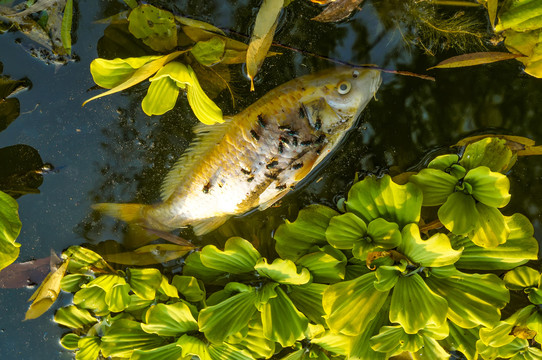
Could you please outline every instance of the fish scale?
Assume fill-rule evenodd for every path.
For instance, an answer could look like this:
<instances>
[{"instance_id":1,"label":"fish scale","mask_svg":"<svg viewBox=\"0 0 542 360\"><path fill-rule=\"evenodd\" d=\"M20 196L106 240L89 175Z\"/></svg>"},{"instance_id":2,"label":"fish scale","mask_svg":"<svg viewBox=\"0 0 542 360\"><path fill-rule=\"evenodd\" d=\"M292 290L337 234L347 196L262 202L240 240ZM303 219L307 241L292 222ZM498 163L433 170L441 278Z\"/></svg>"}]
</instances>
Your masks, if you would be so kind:
<instances>
[{"instance_id":1,"label":"fish scale","mask_svg":"<svg viewBox=\"0 0 542 360\"><path fill-rule=\"evenodd\" d=\"M128 204L95 204L94 208L107 214L129 222L137 227L164 231L168 231L190 225L196 234L204 234L218 227L231 216L242 214L256 207L262 210L277 202L305 177L338 146L346 133L353 125L380 85L380 73L375 70L363 70L347 67L342 67L294 79L272 90L240 113L225 119L225 123L211 126L200 125L196 129L197 138L166 177L162 190L162 202L154 205Z\"/></svg>"}]
</instances>

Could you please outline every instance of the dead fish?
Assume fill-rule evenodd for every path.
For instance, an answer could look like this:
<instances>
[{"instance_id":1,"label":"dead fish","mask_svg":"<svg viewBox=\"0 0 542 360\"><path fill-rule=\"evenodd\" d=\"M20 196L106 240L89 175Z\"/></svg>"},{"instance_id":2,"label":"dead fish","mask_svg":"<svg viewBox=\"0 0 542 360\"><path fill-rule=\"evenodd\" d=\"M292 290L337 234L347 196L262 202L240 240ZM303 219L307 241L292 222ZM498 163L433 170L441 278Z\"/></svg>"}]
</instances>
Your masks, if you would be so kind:
<instances>
[{"instance_id":1,"label":"dead fish","mask_svg":"<svg viewBox=\"0 0 542 360\"><path fill-rule=\"evenodd\" d=\"M162 231L169 231L191 225L196 235L208 233L224 223L230 216L242 214L257 207L261 210L266 209L285 195L335 149L379 88L381 81L380 71L346 67L342 67L297 78L275 88L237 115L226 118L224 123L210 126L202 124L196 127L196 139L178 161L167 176L162 187L162 202L154 205L101 203L93 205L94 209L137 226Z\"/></svg>"}]
</instances>

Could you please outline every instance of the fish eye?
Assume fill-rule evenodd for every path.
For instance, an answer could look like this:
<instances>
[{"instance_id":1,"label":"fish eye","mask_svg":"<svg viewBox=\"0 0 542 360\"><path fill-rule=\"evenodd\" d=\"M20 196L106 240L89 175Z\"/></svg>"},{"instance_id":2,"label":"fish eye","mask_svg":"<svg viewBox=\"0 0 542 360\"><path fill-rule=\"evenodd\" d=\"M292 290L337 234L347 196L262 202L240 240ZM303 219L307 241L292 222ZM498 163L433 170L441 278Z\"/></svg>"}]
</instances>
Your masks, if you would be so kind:
<instances>
[{"instance_id":1,"label":"fish eye","mask_svg":"<svg viewBox=\"0 0 542 360\"><path fill-rule=\"evenodd\" d=\"M350 82L346 81L343 81L338 84L337 90L339 94L344 95L350 92L351 86Z\"/></svg>"}]
</instances>

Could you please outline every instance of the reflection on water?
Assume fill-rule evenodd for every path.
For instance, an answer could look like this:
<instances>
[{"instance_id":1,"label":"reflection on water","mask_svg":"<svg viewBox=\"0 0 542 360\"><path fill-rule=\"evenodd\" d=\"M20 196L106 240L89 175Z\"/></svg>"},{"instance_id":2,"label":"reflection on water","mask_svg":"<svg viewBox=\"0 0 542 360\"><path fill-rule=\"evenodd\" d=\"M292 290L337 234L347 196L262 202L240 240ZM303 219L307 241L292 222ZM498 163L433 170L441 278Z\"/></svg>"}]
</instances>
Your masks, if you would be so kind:
<instances>
[{"instance_id":1,"label":"reflection on water","mask_svg":"<svg viewBox=\"0 0 542 360\"><path fill-rule=\"evenodd\" d=\"M81 2L78 42L74 48L81 58L81 64L69 64L57 75L52 68L32 70L30 66L20 71L20 78L27 74L36 85L38 75L45 84L64 74L86 80L58 83L55 98L44 104L45 115L33 114L22 116L0 135L0 148L23 143L35 148L47 161L55 157L69 159L69 167L54 177L46 177L40 188L42 193L27 202L20 201L21 213L31 213L33 207L44 211L33 213L37 222L58 224L69 232L33 230L33 218L23 223L22 246L29 254L34 250L27 244L36 241L59 252L65 243L97 243L107 240L122 240L124 224L100 216L89 209L90 203L105 202L153 203L158 201L162 180L194 136L190 128L197 122L185 98L181 97L175 109L162 116L149 118L143 115L140 104L147 89L144 84L110 99L100 99L80 109L81 102L95 93L84 93L92 84L87 66L98 54L109 57L127 54L111 47L117 33L114 26L108 27L90 22L111 16L126 8L122 2L104 1L94 3ZM320 203L331 206L345 193L356 174L399 172L416 167L428 152L438 151L473 133L494 132L525 136L542 143L542 108L538 105L542 94L541 81L523 74L517 62L513 61L474 68L434 71L436 82L384 74L384 83L341 149L314 174L275 207L232 219L211 234L196 239L188 229L179 233L197 244L223 244L228 236L237 235L255 242L263 256L274 257L271 233L284 218L294 219L299 209L309 204ZM376 63L380 66L423 73L438 60L403 41L399 23L382 22L388 12L383 7L387 2L366 1L363 10L344 22L337 24L312 23L309 19L320 11L308 1L299 0L292 3L283 16L275 40L286 45L351 63ZM256 81L256 92L250 93L241 66L231 67L237 94L236 109L224 91L216 100L226 115L237 113L277 85L304 74L331 66L324 60L281 48L282 55L267 59ZM0 333L0 348L8 358L29 358L42 349L57 349L58 335L50 335L51 325L47 318L20 325L30 291L20 291L0 294L0 324L14 324L12 329ZM183 15L206 21L241 34L249 34L259 1L187 1L177 4L164 1L151 2ZM520 158L510 174L512 201L504 210L506 216L520 211L529 217L535 227L535 237L542 240L542 158ZM12 56L11 63L29 61L8 36L0 37L0 47L10 50L0 54L0 61ZM26 108L47 98L49 89L42 85L41 92L34 90L25 96ZM75 141L64 128L82 127L86 133ZM30 338L29 333L38 333L40 338L28 343L17 343L17 338ZM106 251L118 251L116 243L109 242L99 245ZM53 104L69 99L64 114ZM135 49L133 55L143 55L147 48ZM40 136L53 137L55 141L42 141ZM438 61L454 55L449 50ZM56 109L47 114L47 106Z\"/></svg>"}]
</instances>

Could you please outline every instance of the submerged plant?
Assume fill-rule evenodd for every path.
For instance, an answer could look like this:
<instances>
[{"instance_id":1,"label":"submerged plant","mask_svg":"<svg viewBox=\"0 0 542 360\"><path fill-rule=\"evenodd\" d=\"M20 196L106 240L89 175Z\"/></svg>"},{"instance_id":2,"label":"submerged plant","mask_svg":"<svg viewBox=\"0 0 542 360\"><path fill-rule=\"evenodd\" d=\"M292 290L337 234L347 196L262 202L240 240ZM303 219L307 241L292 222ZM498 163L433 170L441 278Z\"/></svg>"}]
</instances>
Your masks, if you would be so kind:
<instances>
[{"instance_id":1,"label":"submerged plant","mask_svg":"<svg viewBox=\"0 0 542 360\"><path fill-rule=\"evenodd\" d=\"M342 214L324 205L312 205L300 211L296 221L283 223L274 234L278 259L267 259L248 241L239 237L228 238L222 250L210 244L189 254L184 261L181 274L166 276L156 268L131 267L116 271L100 255L82 247L71 247L63 253L65 262L37 291L27 317L32 318L44 312L54 300L49 294L58 294L59 289L74 293L73 304L57 310L54 321L73 330L60 341L64 347L76 351L76 359L93 360L100 356L124 359L285 359L386 359L407 351L419 359L441 359L449 357L451 351L461 351L467 359L523 358L538 359L542 354L538 346L542 324L539 306L542 302L540 272L520 266L537 257L538 248L530 221L520 214L502 217L507 229L505 243L480 244L476 229L457 235L446 226L421 215L426 199L439 198L442 205L455 193L460 179L472 186L471 196L476 206L483 201L495 206L508 198L508 189L495 186L505 176L497 172L508 170L521 152L508 141L492 137L472 140L461 154L439 157L429 164L431 172L438 171L433 184L423 170L401 186L390 177L367 177L350 187ZM532 303L506 319L501 320L501 311L510 301L510 291L524 291ZM135 252L141 254L190 251L190 247L176 245L170 248L149 245ZM110 261L131 262L135 257L123 253L108 255ZM456 223L464 220L463 214L452 211L447 218ZM439 178L454 179L454 185L438 186ZM511 270L502 279L489 271ZM434 196L434 189L448 189ZM488 238L500 236L485 231ZM475 174L481 168L484 176Z\"/></svg>"}]
</instances>

